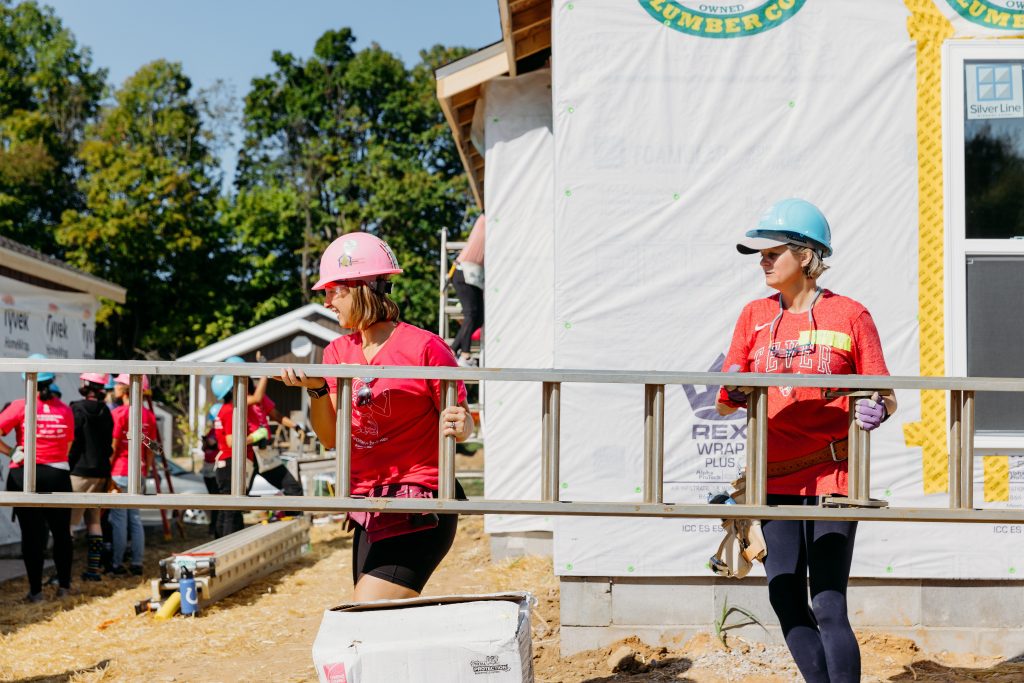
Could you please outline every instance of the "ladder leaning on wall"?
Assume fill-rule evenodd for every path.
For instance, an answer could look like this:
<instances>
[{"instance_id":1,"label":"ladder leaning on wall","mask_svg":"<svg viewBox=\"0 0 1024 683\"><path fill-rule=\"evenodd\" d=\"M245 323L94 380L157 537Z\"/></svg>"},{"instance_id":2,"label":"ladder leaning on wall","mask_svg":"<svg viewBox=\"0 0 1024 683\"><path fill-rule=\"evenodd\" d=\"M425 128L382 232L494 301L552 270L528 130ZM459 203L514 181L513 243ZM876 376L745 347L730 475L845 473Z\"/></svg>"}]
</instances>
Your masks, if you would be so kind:
<instances>
[{"instance_id":1,"label":"ladder leaning on wall","mask_svg":"<svg viewBox=\"0 0 1024 683\"><path fill-rule=\"evenodd\" d=\"M466 245L466 241L448 241L447 230L441 229L440 234L439 277L439 306L438 315L439 325L438 334L450 347L454 341L454 334L451 329L453 323L461 323L463 316L461 303L455 294L450 275L456 257ZM475 384L479 389L476 393L476 400L469 403L477 428L477 432L464 442L465 448L473 450L482 444L482 422L480 418L483 399L483 387L477 380L466 380L466 384ZM482 366L482 343L475 342L470 354ZM464 471L460 476L467 476ZM476 474L482 476L482 472Z\"/></svg>"}]
</instances>

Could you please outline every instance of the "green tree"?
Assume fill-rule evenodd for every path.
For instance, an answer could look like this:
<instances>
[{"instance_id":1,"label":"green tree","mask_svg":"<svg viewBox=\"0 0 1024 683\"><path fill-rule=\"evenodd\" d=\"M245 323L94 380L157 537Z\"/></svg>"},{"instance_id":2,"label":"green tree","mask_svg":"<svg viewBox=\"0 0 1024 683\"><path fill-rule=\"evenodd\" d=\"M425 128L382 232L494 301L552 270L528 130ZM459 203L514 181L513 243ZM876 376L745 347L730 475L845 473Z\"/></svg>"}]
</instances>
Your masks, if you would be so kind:
<instances>
[{"instance_id":1,"label":"green tree","mask_svg":"<svg viewBox=\"0 0 1024 683\"><path fill-rule=\"evenodd\" d=\"M406 273L396 281L395 294L406 320L430 328L436 322L436 274L440 229L449 228L453 236L462 230L470 198L458 156L435 97L433 69L464 54L465 50L436 47L421 53L421 62L410 70L397 57L374 44L358 52L353 49L354 37L349 28L324 32L314 47L313 56L304 61L284 52L273 53L274 72L254 80L245 101L243 120L245 133L237 180L240 196L260 187L292 188L298 220L279 221L289 232L280 232L273 248L279 253L297 246L298 262L278 262L277 287L297 290L304 301L309 299L309 286L316 278L319 254L330 241L347 231L362 230L376 234L391 243ZM250 244L246 247L268 249L269 245Z\"/></svg>"},{"instance_id":2,"label":"green tree","mask_svg":"<svg viewBox=\"0 0 1024 683\"><path fill-rule=\"evenodd\" d=\"M113 104L101 111L98 121L89 127L80 154L85 169L79 185L87 203L83 209L65 211L56 235L69 262L87 271L121 284L128 290L126 305L106 302L100 312L97 347L104 356L125 358L154 353L173 358L207 336L226 300L240 284L225 269L227 237L216 217L218 186L214 160L204 143L197 103L191 94L191 84L179 65L160 60L142 67L116 92Z\"/></svg>"},{"instance_id":3,"label":"green tree","mask_svg":"<svg viewBox=\"0 0 1024 683\"><path fill-rule=\"evenodd\" d=\"M75 154L86 124L95 114L104 89L106 70L93 68L90 50L78 46L73 35L64 27L51 9L30 1L14 5L8 0L0 0L0 233L48 253L59 253L50 227L58 222L64 210L81 207L81 196L75 187L79 169Z\"/></svg>"}]
</instances>

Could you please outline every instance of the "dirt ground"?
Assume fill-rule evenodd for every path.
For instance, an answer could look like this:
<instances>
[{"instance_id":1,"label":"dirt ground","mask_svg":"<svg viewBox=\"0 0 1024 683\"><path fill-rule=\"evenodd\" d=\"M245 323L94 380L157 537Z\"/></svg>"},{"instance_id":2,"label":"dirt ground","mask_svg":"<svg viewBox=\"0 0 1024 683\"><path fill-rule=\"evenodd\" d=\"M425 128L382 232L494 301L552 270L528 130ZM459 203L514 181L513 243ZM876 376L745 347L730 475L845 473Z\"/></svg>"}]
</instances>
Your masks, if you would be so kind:
<instances>
[{"instance_id":1,"label":"dirt ground","mask_svg":"<svg viewBox=\"0 0 1024 683\"><path fill-rule=\"evenodd\" d=\"M160 681L316 681L310 653L323 609L347 600L350 594L350 536L334 522L313 528L313 550L291 566L208 608L200 618L157 622L150 615L134 616L133 603L149 596L148 582L136 578L106 579L100 584L76 584L83 592L73 597L28 606L20 601L27 589L23 578L0 584L0 680L29 682ZM481 517L464 517L454 548L426 589L427 594L475 593L525 589L537 596L539 604L533 619L534 663L537 681L555 683L669 681L738 681L766 683L800 680L785 647L749 644L734 638L726 650L711 633L667 648L650 647L634 639L565 659L559 658L559 589L548 559L530 556L492 565ZM865 681L986 681L990 683L1024 682L1024 664L920 652L911 641L883 636L862 637ZM204 529L189 527L190 539L167 542L149 538L146 567L154 569L158 558L205 541ZM611 654L627 671L612 672ZM76 576L85 552L76 546Z\"/></svg>"}]
</instances>

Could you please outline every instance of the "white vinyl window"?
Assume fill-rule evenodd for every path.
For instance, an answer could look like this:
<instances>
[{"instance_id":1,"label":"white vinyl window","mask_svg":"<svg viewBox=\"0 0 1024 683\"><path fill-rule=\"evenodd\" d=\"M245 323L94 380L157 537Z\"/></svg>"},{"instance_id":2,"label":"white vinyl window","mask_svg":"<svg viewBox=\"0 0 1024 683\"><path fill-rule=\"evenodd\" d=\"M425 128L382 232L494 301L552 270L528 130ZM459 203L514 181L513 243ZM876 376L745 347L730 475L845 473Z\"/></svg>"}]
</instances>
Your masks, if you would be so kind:
<instances>
[{"instance_id":1,"label":"white vinyl window","mask_svg":"<svg viewBox=\"0 0 1024 683\"><path fill-rule=\"evenodd\" d=\"M1024 377L1024 43L1019 41L974 40L946 42L943 54L943 105L946 230L946 359L949 374L979 377ZM978 393L976 407L977 446L984 448L1019 448L1024 446L1024 394Z\"/></svg>"}]
</instances>

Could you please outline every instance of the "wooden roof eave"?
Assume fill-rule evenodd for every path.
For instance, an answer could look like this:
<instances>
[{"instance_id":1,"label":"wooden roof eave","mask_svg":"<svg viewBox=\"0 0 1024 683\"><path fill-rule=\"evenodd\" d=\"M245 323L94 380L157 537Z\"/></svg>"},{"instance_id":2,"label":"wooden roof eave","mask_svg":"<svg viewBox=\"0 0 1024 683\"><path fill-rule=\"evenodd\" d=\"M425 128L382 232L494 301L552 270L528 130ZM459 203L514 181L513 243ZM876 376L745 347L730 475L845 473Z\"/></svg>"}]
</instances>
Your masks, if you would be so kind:
<instances>
[{"instance_id":1,"label":"wooden roof eave","mask_svg":"<svg viewBox=\"0 0 1024 683\"><path fill-rule=\"evenodd\" d=\"M499 43L437 71L437 97L458 149L460 158L469 178L472 193L478 206L483 209L483 159L471 143L469 133L475 107L481 93L480 86L493 78L507 74L509 70L508 55L503 44Z\"/></svg>"}]
</instances>

